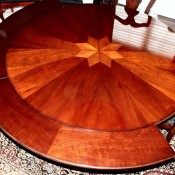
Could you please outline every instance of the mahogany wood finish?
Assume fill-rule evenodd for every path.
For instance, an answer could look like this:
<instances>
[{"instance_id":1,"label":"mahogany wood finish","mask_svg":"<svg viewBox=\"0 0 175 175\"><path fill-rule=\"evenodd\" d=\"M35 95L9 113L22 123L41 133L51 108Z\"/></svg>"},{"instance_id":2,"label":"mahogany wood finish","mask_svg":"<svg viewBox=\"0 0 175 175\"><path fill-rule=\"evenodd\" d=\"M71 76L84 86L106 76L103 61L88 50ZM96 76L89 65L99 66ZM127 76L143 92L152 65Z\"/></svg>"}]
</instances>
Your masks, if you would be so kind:
<instances>
[{"instance_id":1,"label":"mahogany wood finish","mask_svg":"<svg viewBox=\"0 0 175 175\"><path fill-rule=\"evenodd\" d=\"M105 167L109 169L118 169L136 168L142 166L143 164L146 165L153 161L157 161L159 156L159 159L167 157L175 153L170 149L165 140L155 126L151 126L144 129L140 129L132 131L127 132L116 132L115 134L112 132L103 132L103 134L100 132L89 131L64 127L61 128L52 145L48 152L48 155L54 157L59 157L67 161L73 162L79 166L84 166L92 168L97 168L104 169ZM156 156L155 152L160 153Z\"/></svg>"},{"instance_id":2,"label":"mahogany wood finish","mask_svg":"<svg viewBox=\"0 0 175 175\"><path fill-rule=\"evenodd\" d=\"M1 128L15 140L29 149L53 160L67 164L86 168L103 169L128 169L142 167L162 162L174 158L175 154L165 139L158 130L157 125L170 118L175 111L175 64L168 60L144 51L127 50L124 46L117 43L112 43L112 33L115 14L115 6L107 5L67 5L63 6L57 1L46 1L34 4L24 9L3 22L0 26L5 35L0 38L4 43L0 47L4 54L0 57L0 77L9 76L0 81L0 120ZM10 27L13 21L14 26Z\"/></svg>"}]
</instances>

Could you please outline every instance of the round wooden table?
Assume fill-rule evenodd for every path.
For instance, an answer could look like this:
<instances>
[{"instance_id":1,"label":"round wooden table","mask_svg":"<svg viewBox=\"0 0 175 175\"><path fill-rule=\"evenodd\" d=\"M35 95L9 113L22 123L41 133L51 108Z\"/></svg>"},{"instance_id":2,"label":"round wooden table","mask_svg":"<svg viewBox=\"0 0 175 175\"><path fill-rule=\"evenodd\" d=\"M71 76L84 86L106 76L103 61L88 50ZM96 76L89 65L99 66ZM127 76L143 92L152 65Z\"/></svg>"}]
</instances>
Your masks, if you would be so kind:
<instances>
[{"instance_id":1,"label":"round wooden table","mask_svg":"<svg viewBox=\"0 0 175 175\"><path fill-rule=\"evenodd\" d=\"M112 43L112 35L115 12L115 6L90 4L82 5L61 5L58 1L46 1L31 5L16 13L2 23L0 27L0 40L1 44L0 61L0 93L0 115L1 129L20 144L36 153L53 160L66 164L85 168L102 169L131 169L156 164L174 158L175 154L156 126L169 118L175 113L175 65L170 60L162 58L147 52L128 49L118 43Z\"/></svg>"}]
</instances>

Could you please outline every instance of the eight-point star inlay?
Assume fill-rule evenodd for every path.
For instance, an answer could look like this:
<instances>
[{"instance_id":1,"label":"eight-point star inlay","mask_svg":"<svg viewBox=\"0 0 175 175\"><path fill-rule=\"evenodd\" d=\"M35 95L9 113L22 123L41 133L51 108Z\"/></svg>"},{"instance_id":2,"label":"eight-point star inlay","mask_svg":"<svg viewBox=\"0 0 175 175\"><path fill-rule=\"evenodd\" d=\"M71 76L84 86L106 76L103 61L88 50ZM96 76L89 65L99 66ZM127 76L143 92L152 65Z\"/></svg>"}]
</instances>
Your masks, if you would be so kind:
<instances>
[{"instance_id":1,"label":"eight-point star inlay","mask_svg":"<svg viewBox=\"0 0 175 175\"><path fill-rule=\"evenodd\" d=\"M115 50L118 50L121 46L121 45L113 43L110 43L110 42L108 38L109 37L105 37L99 40L96 39L92 37L88 37L88 39L87 43L77 43L77 45L80 49L81 50L77 55L76 53L76 57L83 57L88 59L88 62L89 66L95 65L96 64L100 62L109 67L111 67L111 60L114 60L118 58L124 58Z\"/></svg>"}]
</instances>

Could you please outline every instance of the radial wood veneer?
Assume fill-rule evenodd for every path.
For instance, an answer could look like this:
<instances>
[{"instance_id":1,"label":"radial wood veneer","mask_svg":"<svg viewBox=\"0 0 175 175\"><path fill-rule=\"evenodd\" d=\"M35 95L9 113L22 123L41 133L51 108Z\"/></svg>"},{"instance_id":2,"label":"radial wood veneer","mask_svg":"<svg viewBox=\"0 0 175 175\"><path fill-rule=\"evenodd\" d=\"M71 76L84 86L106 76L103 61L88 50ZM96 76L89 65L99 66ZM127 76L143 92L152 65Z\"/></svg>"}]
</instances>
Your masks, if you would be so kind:
<instances>
[{"instance_id":1,"label":"radial wood veneer","mask_svg":"<svg viewBox=\"0 0 175 175\"><path fill-rule=\"evenodd\" d=\"M147 166L165 161L175 157L175 153L158 130L157 125L170 118L175 112L175 64L168 60L144 51L127 50L120 43L112 43L112 33L115 14L115 7L110 5L68 5L62 6L57 0L45 1L34 4L13 15L1 24L1 42L0 75L1 79L0 84L0 120L2 129L15 140L27 148L50 159L67 164L86 168L103 169L129 169Z\"/></svg>"}]
</instances>

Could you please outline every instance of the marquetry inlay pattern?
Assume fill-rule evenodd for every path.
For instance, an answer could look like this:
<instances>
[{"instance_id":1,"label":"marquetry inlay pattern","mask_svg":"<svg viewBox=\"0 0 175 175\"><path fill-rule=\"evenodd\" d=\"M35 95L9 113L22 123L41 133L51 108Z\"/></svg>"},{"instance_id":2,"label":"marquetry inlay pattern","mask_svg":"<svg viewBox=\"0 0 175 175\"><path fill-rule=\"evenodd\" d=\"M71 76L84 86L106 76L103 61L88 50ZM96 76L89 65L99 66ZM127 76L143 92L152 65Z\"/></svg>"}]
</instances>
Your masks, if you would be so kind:
<instances>
[{"instance_id":1,"label":"marquetry inlay pattern","mask_svg":"<svg viewBox=\"0 0 175 175\"><path fill-rule=\"evenodd\" d=\"M108 38L109 37L105 37L99 40L96 39L92 37L88 37L88 39L87 43L77 43L77 47L78 45L81 50L78 54L75 55L78 57L83 57L88 59L88 62L89 66L95 65L96 64L100 62L105 65L109 67L111 67L111 60L113 60L119 58L123 58L117 51L121 46L121 45L114 43L110 43L110 42Z\"/></svg>"}]
</instances>

